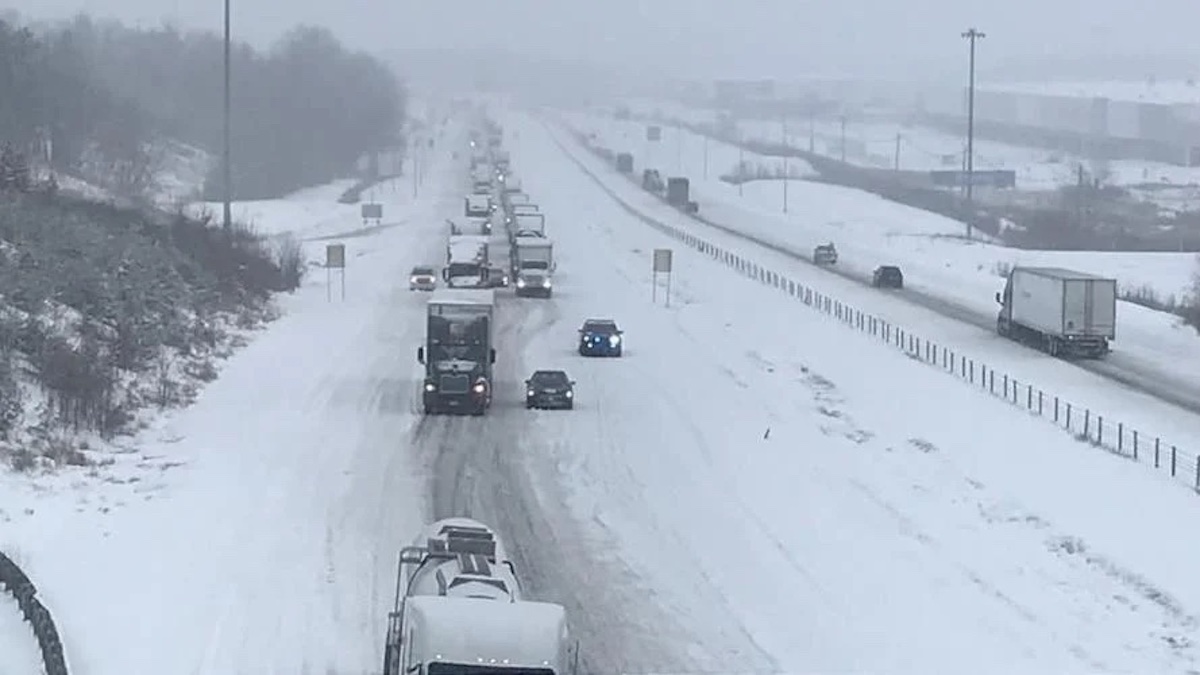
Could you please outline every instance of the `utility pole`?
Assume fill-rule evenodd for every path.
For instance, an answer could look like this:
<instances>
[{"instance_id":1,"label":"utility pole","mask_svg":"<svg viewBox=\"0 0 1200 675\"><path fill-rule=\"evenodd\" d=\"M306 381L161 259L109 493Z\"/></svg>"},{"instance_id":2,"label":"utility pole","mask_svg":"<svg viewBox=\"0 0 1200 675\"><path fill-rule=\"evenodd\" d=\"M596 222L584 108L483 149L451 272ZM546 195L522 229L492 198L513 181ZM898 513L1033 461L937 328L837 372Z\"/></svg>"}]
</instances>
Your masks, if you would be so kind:
<instances>
[{"instance_id":1,"label":"utility pole","mask_svg":"<svg viewBox=\"0 0 1200 675\"><path fill-rule=\"evenodd\" d=\"M231 23L230 0L224 0L224 41L223 45L224 57L223 94L223 154L222 161L223 183L223 228L226 235L231 237L232 231L232 178L231 155Z\"/></svg>"},{"instance_id":2,"label":"utility pole","mask_svg":"<svg viewBox=\"0 0 1200 675\"><path fill-rule=\"evenodd\" d=\"M974 163L973 152L974 130L975 81L976 73L976 41L987 36L973 27L960 35L969 41L969 72L968 105L966 175L967 238L972 239L972 224L974 216L973 201L973 181Z\"/></svg>"},{"instance_id":3,"label":"utility pole","mask_svg":"<svg viewBox=\"0 0 1200 675\"><path fill-rule=\"evenodd\" d=\"M846 163L846 126L847 120L846 115L842 114L840 118L840 159L842 163Z\"/></svg>"},{"instance_id":4,"label":"utility pole","mask_svg":"<svg viewBox=\"0 0 1200 675\"><path fill-rule=\"evenodd\" d=\"M738 184L738 189L739 197L743 196L743 186L747 176L744 155L744 149L739 138L738 150L739 148L739 170L740 178Z\"/></svg>"},{"instance_id":5,"label":"utility pole","mask_svg":"<svg viewBox=\"0 0 1200 675\"><path fill-rule=\"evenodd\" d=\"M788 189L790 168L788 157L786 153L790 151L786 112L781 121L784 154L783 159L783 192L782 196L783 200L782 206L782 210L785 215L788 211Z\"/></svg>"}]
</instances>

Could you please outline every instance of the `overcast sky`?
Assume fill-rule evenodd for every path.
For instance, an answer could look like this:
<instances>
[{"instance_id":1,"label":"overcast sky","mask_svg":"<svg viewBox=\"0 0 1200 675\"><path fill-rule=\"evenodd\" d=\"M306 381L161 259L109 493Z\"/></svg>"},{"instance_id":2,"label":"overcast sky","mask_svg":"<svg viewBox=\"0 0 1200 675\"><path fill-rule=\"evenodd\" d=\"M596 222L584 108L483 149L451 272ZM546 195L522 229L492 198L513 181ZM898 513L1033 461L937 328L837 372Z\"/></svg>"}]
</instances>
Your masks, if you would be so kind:
<instances>
[{"instance_id":1,"label":"overcast sky","mask_svg":"<svg viewBox=\"0 0 1200 675\"><path fill-rule=\"evenodd\" d=\"M783 78L794 73L895 73L933 59L962 59L966 48L958 34L973 24L989 34L981 46L981 58L1026 57L1050 52L1062 55L1195 51L1195 27L1200 21L1200 0L377 0L232 0L236 36L262 44L300 21L328 26L351 46L376 51L407 47L501 47L530 53L635 64L653 62L665 70L702 76L760 76ZM23 13L42 17L65 16L81 11L154 26L167 20L182 26L221 29L222 0L13 0L9 6Z\"/></svg>"}]
</instances>

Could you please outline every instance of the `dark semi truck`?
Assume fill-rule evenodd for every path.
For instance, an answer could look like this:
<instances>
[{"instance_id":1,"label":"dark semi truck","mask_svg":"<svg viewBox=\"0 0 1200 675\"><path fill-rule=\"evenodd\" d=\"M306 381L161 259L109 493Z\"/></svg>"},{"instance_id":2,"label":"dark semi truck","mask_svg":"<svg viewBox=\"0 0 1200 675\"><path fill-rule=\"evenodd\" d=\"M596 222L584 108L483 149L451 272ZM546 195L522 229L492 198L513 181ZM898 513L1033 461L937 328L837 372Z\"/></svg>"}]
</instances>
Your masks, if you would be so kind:
<instances>
[{"instance_id":1,"label":"dark semi truck","mask_svg":"<svg viewBox=\"0 0 1200 675\"><path fill-rule=\"evenodd\" d=\"M484 415L492 403L493 369L496 353L493 343L494 329L494 290L443 289L435 292L427 306L427 324L425 345L418 348L418 361L424 365L423 400L425 414L457 414Z\"/></svg>"}]
</instances>

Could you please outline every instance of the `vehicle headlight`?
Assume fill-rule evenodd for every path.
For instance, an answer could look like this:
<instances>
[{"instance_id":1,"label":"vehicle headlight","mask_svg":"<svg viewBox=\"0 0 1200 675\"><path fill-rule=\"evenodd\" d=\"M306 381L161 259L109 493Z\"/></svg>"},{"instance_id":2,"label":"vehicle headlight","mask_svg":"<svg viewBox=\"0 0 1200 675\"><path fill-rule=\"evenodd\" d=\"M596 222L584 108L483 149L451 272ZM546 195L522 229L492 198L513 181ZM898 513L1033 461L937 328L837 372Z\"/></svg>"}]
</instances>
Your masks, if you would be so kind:
<instances>
[{"instance_id":1,"label":"vehicle headlight","mask_svg":"<svg viewBox=\"0 0 1200 675\"><path fill-rule=\"evenodd\" d=\"M410 277L410 283L417 283L418 280L417 277Z\"/></svg>"},{"instance_id":2,"label":"vehicle headlight","mask_svg":"<svg viewBox=\"0 0 1200 675\"><path fill-rule=\"evenodd\" d=\"M609 341L610 345L615 346L619 345L621 341L620 336L614 335L609 336Z\"/></svg>"},{"instance_id":3,"label":"vehicle headlight","mask_svg":"<svg viewBox=\"0 0 1200 675\"><path fill-rule=\"evenodd\" d=\"M485 385L482 383L476 383L472 389L477 393L483 393L485 389Z\"/></svg>"},{"instance_id":4,"label":"vehicle headlight","mask_svg":"<svg viewBox=\"0 0 1200 675\"><path fill-rule=\"evenodd\" d=\"M520 288L524 288L526 284L525 280L521 279L519 279L516 285Z\"/></svg>"},{"instance_id":5,"label":"vehicle headlight","mask_svg":"<svg viewBox=\"0 0 1200 675\"><path fill-rule=\"evenodd\" d=\"M436 387L433 383L426 383L424 388L426 392L431 392L435 391Z\"/></svg>"},{"instance_id":6,"label":"vehicle headlight","mask_svg":"<svg viewBox=\"0 0 1200 675\"><path fill-rule=\"evenodd\" d=\"M531 397L535 396L535 391L531 389L530 389L528 390L527 391L527 397Z\"/></svg>"},{"instance_id":7,"label":"vehicle headlight","mask_svg":"<svg viewBox=\"0 0 1200 675\"><path fill-rule=\"evenodd\" d=\"M545 287L547 288L551 287L551 280L549 279L545 279L544 284Z\"/></svg>"},{"instance_id":8,"label":"vehicle headlight","mask_svg":"<svg viewBox=\"0 0 1200 675\"><path fill-rule=\"evenodd\" d=\"M568 398L572 398L573 396L573 392L569 390L565 392L565 396Z\"/></svg>"}]
</instances>

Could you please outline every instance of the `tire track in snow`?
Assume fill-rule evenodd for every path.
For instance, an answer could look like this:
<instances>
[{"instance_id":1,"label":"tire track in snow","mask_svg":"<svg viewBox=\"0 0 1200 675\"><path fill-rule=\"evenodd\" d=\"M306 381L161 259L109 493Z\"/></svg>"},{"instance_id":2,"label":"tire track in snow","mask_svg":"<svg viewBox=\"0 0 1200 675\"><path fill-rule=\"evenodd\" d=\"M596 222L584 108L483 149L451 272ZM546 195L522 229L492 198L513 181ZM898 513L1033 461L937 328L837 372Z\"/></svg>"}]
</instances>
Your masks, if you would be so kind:
<instances>
[{"instance_id":1,"label":"tire track in snow","mask_svg":"<svg viewBox=\"0 0 1200 675\"><path fill-rule=\"evenodd\" d=\"M485 417L426 416L418 422L410 439L431 462L432 472L429 498L430 520L459 515L474 517L497 528L516 564L527 597L564 604L572 624L572 633L581 643L581 671L587 673L645 672L652 669L678 671L679 658L659 641L662 632L677 624L676 618L657 609L641 588L631 587L637 576L599 550L561 507L564 502L557 475L543 468L550 454L525 409L521 386L528 368L524 358L525 346L536 336L562 324L556 301L520 300L503 295L498 298L496 400Z\"/></svg>"}]
</instances>

